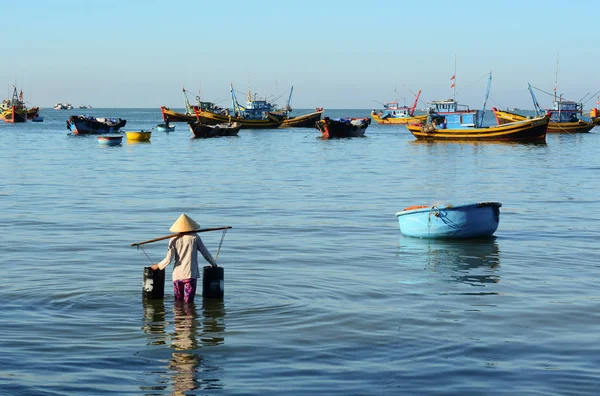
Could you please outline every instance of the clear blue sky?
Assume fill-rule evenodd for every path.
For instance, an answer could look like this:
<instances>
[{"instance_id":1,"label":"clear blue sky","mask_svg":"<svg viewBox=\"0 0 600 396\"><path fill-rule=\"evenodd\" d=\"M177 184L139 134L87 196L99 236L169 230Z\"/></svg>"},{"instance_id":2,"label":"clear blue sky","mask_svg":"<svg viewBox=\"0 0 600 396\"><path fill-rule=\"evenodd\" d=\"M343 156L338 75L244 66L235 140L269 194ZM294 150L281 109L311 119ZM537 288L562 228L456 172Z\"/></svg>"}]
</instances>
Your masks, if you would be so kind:
<instances>
[{"instance_id":1,"label":"clear blue sky","mask_svg":"<svg viewBox=\"0 0 600 396\"><path fill-rule=\"evenodd\" d=\"M532 108L527 83L551 92L554 87L558 55L558 92L568 99L576 100L600 90L600 28L595 17L600 11L600 1L509 0L499 1L404 1L382 2L324 0L280 1L179 1L102 0L54 1L29 0L25 3L9 2L1 7L3 46L0 61L0 98L7 96L9 87L16 81L30 104L49 107L58 102L68 102L74 105L89 104L95 107L156 107L163 105L178 108L183 107L182 86L194 93L201 89L203 99L230 105L229 83L242 93L249 89L273 97L283 94L278 103L285 104L290 86L294 85L293 108L378 108L376 101L413 101L411 92L421 89L424 102L452 97L450 85L456 56L457 100L472 107L481 107L485 89L485 77L491 70L493 74L489 106ZM551 97L538 92L538 99L544 108L550 105ZM586 103L586 109L595 105L595 98Z\"/></svg>"}]
</instances>

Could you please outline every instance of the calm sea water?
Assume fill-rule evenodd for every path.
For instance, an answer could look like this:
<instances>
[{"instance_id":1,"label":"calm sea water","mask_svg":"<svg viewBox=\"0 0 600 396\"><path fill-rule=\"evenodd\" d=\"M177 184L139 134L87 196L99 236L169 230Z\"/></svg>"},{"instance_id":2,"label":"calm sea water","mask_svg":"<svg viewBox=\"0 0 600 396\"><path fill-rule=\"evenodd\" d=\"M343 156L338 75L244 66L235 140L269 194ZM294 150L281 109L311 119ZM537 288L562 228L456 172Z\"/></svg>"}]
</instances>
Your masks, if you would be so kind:
<instances>
[{"instance_id":1,"label":"calm sea water","mask_svg":"<svg viewBox=\"0 0 600 396\"><path fill-rule=\"evenodd\" d=\"M68 115L85 113L127 119L127 130L149 129L161 121L159 109L102 109L58 111L43 110L44 123L0 124L1 169L0 262L0 394L7 395L331 394L348 395L596 395L600 387L600 292L598 287L600 198L600 127L585 135L548 135L546 144L418 143L403 126L371 124L364 139L322 141L313 129L242 130L237 138L194 140L183 123L172 134L153 132L151 143L101 147L95 137L69 136L65 124ZM226 235L217 261L225 268L225 298L221 302L198 299L193 307L174 306L168 268L165 301L142 300L143 267L164 258L167 241L147 245L142 252L129 244L168 234L170 226L183 211L205 227L232 226ZM409 205L476 202L501 201L501 222L493 240L440 243L402 237L394 214ZM215 255L222 233L201 234L207 246ZM368 116L368 110L327 110L329 116Z\"/></svg>"}]
</instances>

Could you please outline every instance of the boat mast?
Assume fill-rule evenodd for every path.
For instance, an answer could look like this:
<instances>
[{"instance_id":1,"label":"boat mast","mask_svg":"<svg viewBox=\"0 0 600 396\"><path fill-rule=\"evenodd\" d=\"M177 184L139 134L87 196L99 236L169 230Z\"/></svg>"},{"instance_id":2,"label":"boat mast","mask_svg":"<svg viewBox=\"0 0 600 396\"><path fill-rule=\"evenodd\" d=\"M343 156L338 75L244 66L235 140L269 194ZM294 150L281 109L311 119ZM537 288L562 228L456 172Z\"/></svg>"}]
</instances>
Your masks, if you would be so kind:
<instances>
[{"instance_id":1,"label":"boat mast","mask_svg":"<svg viewBox=\"0 0 600 396\"><path fill-rule=\"evenodd\" d=\"M559 54L557 54L556 72L555 77L554 95L554 101L556 101L557 96L557 90L558 72L559 58Z\"/></svg>"},{"instance_id":2,"label":"boat mast","mask_svg":"<svg viewBox=\"0 0 600 396\"><path fill-rule=\"evenodd\" d=\"M528 89L531 95L535 111L537 116L541 116L543 113L539 104L537 100L530 84L528 84Z\"/></svg>"},{"instance_id":3,"label":"boat mast","mask_svg":"<svg viewBox=\"0 0 600 396\"><path fill-rule=\"evenodd\" d=\"M492 73L490 72L486 88L486 91L482 109L480 113L480 117L477 121L477 128L481 128L483 124L483 120L488 97L489 97L490 88L492 77Z\"/></svg>"},{"instance_id":4,"label":"boat mast","mask_svg":"<svg viewBox=\"0 0 600 396\"><path fill-rule=\"evenodd\" d=\"M189 102L186 91L184 86L182 86L183 96L184 94L184 100L186 111L186 113L193 113L193 111L192 107Z\"/></svg>"},{"instance_id":5,"label":"boat mast","mask_svg":"<svg viewBox=\"0 0 600 396\"><path fill-rule=\"evenodd\" d=\"M415 110L418 103L418 100L420 96L421 92L421 90L419 90L417 94L414 102L411 108L409 108L409 115L412 116L413 116Z\"/></svg>"},{"instance_id":6,"label":"boat mast","mask_svg":"<svg viewBox=\"0 0 600 396\"><path fill-rule=\"evenodd\" d=\"M293 85L290 90L290 92L287 103L286 107L286 111L291 111L291 106L290 106L293 90Z\"/></svg>"}]
</instances>

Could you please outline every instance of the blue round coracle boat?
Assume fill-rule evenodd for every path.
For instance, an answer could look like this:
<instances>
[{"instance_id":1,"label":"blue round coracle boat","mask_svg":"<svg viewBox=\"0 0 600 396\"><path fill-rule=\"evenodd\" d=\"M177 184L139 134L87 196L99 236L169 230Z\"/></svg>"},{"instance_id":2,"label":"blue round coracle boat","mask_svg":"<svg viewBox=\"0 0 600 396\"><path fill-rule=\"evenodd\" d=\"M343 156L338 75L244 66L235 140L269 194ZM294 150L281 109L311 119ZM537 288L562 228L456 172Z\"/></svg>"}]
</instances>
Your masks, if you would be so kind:
<instances>
[{"instance_id":1,"label":"blue round coracle boat","mask_svg":"<svg viewBox=\"0 0 600 396\"><path fill-rule=\"evenodd\" d=\"M171 132L175 130L175 126L173 125L163 123L156 125L156 130L162 132Z\"/></svg>"},{"instance_id":2,"label":"blue round coracle boat","mask_svg":"<svg viewBox=\"0 0 600 396\"><path fill-rule=\"evenodd\" d=\"M503 205L498 202L484 202L471 204L436 206L411 206L396 214L402 234L410 237L429 238L472 238L490 236L497 230L499 223L499 208Z\"/></svg>"}]
</instances>

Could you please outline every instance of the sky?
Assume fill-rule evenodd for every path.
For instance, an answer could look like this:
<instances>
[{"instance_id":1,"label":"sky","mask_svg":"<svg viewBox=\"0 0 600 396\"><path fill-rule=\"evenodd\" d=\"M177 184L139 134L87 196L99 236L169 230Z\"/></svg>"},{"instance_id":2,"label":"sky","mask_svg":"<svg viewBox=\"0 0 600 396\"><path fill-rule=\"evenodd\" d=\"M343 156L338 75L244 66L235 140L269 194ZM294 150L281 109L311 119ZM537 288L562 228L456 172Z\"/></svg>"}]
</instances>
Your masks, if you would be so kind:
<instances>
[{"instance_id":1,"label":"sky","mask_svg":"<svg viewBox=\"0 0 600 396\"><path fill-rule=\"evenodd\" d=\"M108 108L184 107L182 86L189 92L191 102L196 95L224 106L231 106L230 83L242 102L248 89L283 106L293 85L292 108L374 109L389 101L411 104L417 91L422 90L420 108L430 101L452 98L451 77L456 74L456 99L476 109L483 105L487 75L493 73L487 107L533 109L528 83L541 90L535 93L542 107L551 107L553 89L564 98L577 101L596 93L584 106L595 107L600 85L600 38L596 15L600 10L599 1L509 0L498 2L451 0L376 2L348 0L255 1L105 0L51 1L29 0L26 6L15 1L2 6L3 49L0 56L0 98L8 97L15 82L30 106L52 107L57 102Z\"/></svg>"}]
</instances>

